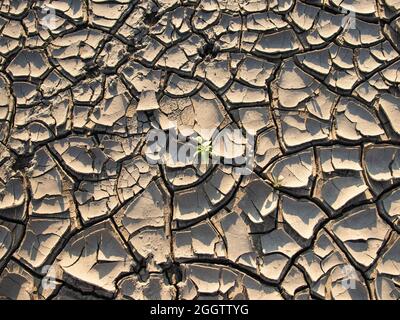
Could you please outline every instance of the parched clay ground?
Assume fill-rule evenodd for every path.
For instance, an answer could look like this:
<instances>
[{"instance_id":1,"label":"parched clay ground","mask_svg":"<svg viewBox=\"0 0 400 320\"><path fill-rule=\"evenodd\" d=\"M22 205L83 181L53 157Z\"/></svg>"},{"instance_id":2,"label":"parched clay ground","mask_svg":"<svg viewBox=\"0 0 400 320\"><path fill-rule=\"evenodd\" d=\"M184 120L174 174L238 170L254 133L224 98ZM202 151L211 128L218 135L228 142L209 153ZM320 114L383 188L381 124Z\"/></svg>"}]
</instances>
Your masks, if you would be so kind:
<instances>
[{"instance_id":1,"label":"parched clay ground","mask_svg":"<svg viewBox=\"0 0 400 320\"><path fill-rule=\"evenodd\" d=\"M400 0L49 0L39 1L1 0L0 13L0 297L14 299L396 299L400 297ZM254 171L249 175L241 174L226 160L235 156L221 149L221 164L198 164L193 161L176 161L172 153L164 163L150 164L146 157L146 134L154 127L166 131L173 128L184 137L209 129L238 128L256 135Z\"/></svg>"}]
</instances>

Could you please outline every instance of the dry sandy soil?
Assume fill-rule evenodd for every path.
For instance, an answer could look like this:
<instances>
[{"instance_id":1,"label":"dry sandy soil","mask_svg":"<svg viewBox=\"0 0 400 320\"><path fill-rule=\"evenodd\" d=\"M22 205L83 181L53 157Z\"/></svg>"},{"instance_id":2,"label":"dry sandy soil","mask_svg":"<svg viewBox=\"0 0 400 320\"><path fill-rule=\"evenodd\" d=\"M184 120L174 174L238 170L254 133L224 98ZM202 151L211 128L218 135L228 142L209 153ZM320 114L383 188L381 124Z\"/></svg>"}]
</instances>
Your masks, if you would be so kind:
<instances>
[{"instance_id":1,"label":"dry sandy soil","mask_svg":"<svg viewBox=\"0 0 400 320\"><path fill-rule=\"evenodd\" d=\"M0 5L0 298L20 299L400 299L400 0L47 0L41 1L1 0ZM211 151L219 154L221 162L198 163L195 156L178 161L171 150L156 164L148 160L148 133L154 129L178 132L179 144L199 135L208 142L223 128L239 129L255 136L252 172L240 172L236 154L229 147ZM231 136L231 144L244 144Z\"/></svg>"}]
</instances>

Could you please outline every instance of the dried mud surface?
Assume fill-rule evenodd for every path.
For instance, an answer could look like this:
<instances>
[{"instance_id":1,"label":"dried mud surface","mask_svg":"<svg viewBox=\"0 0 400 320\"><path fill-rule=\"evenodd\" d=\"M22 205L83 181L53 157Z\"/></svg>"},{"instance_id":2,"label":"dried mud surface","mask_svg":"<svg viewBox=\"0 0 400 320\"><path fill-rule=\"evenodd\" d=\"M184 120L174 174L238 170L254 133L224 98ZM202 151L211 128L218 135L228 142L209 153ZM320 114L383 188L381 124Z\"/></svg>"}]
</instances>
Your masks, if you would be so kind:
<instances>
[{"instance_id":1,"label":"dried mud surface","mask_svg":"<svg viewBox=\"0 0 400 320\"><path fill-rule=\"evenodd\" d=\"M0 297L8 299L369 299L400 299L400 2L396 0L55 0L31 1L0 0ZM238 128L255 134L255 168L250 175L241 175L225 162L204 166L174 160L173 154L164 164L149 164L146 160L146 134L153 128L167 130L172 127L184 136L206 129ZM226 150L218 150L223 159L235 157ZM56 14L50 19L43 7ZM351 287L346 278L351 273Z\"/></svg>"}]
</instances>

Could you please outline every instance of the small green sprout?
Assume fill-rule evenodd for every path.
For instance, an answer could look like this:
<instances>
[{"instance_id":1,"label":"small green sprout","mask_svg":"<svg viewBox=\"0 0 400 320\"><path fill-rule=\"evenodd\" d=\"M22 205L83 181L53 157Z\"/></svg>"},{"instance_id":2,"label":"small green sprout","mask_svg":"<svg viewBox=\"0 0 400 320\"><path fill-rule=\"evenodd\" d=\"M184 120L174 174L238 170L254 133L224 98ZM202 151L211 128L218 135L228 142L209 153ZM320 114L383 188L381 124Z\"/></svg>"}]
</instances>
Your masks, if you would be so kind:
<instances>
[{"instance_id":1,"label":"small green sprout","mask_svg":"<svg viewBox=\"0 0 400 320\"><path fill-rule=\"evenodd\" d=\"M271 175L271 181L274 188L277 189L281 187L282 185L283 180L284 182L285 177L281 176L281 175L277 177L273 175Z\"/></svg>"},{"instance_id":2,"label":"small green sprout","mask_svg":"<svg viewBox=\"0 0 400 320\"><path fill-rule=\"evenodd\" d=\"M213 151L212 148L212 143L211 141L203 140L203 138L199 136L195 139L197 141L197 145L195 155L194 153L194 157L195 157L200 154L201 158L201 163L209 164L209 158Z\"/></svg>"}]
</instances>

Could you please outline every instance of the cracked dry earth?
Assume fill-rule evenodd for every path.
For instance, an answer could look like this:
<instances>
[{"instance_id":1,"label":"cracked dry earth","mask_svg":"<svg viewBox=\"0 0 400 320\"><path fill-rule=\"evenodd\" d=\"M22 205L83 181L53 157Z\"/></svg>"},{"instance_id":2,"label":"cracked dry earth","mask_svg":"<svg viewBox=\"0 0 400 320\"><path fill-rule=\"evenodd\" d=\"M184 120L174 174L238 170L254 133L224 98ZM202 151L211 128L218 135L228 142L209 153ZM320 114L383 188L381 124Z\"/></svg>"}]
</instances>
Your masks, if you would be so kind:
<instances>
[{"instance_id":1,"label":"cracked dry earth","mask_svg":"<svg viewBox=\"0 0 400 320\"><path fill-rule=\"evenodd\" d=\"M36 1L2 0L0 10L0 297L15 299L400 299L400 0L53 0ZM162 165L146 162L146 134L153 128L176 130L181 140L204 129L237 128L255 135L254 168L250 175L239 174L231 161L208 165L177 161L172 154ZM227 149L221 151L222 161L234 157ZM53 12L50 30L46 25L48 12ZM347 270L351 271L352 286L346 285Z\"/></svg>"}]
</instances>

